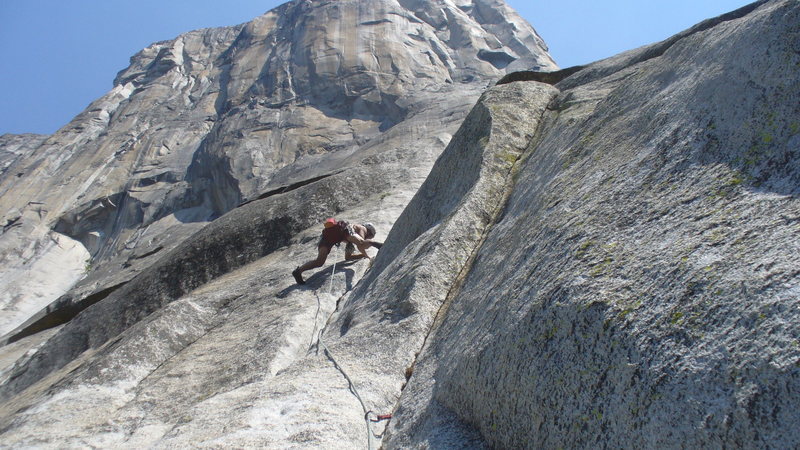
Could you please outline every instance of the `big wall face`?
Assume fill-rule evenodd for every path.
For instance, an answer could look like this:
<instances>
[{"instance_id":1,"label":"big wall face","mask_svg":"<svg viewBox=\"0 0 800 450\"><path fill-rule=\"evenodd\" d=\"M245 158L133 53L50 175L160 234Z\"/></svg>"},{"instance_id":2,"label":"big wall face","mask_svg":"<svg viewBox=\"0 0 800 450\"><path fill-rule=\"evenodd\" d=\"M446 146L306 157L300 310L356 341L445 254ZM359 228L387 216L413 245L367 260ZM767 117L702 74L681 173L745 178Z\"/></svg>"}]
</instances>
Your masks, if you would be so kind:
<instances>
[{"instance_id":1,"label":"big wall face","mask_svg":"<svg viewBox=\"0 0 800 450\"><path fill-rule=\"evenodd\" d=\"M62 129L23 152L9 142L7 155L15 155L0 176L0 223L8 226L0 238L0 278L7 287L0 300L3 310L0 333L15 335L31 318L65 293L71 304L125 282L204 226L245 201L347 169L367 157L400 150L407 166L427 171L454 131L453 121L461 119L484 87L507 72L498 59L514 59L522 67L556 68L533 29L501 2L491 8L506 19L499 22L471 3L423 2L407 6L385 1L339 1L335 2L290 2L241 26L191 31L171 41L155 43L131 58L131 65L116 76L113 89ZM480 59L479 52L496 56Z\"/></svg>"},{"instance_id":2,"label":"big wall face","mask_svg":"<svg viewBox=\"0 0 800 450\"><path fill-rule=\"evenodd\" d=\"M393 413L382 444L388 448L433 447L675 446L675 441L695 446L796 446L797 336L797 183L798 9L796 1L761 2L660 43L590 65L553 87L532 81L496 86L478 98L481 85L455 84L407 95L405 118L353 150L337 150L282 171L281 188L227 213L179 245L163 247L137 276L68 323L37 352L22 359L4 385L3 441L21 445L232 446L353 448L377 445L387 422L369 422L378 414ZM320 218L331 215L355 221L373 221L386 242L373 264L343 262L339 250L299 288L289 276L293 267L315 257ZM412 2L400 2L423 23L441 24L437 15ZM258 98L225 110L233 114L261 114ZM40 333L14 344L25 348L44 336ZM487 17L478 4L458 11ZM229 139L221 126L215 139Z\"/></svg>"}]
</instances>

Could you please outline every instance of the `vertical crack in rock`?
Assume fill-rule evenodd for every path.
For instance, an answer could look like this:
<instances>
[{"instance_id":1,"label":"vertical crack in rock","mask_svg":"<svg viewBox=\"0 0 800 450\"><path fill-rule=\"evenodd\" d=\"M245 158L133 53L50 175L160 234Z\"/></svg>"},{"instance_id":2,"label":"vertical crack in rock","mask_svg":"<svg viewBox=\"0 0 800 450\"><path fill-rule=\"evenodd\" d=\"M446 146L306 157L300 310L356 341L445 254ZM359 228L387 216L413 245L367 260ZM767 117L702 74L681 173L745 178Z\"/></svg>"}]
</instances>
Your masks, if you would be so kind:
<instances>
[{"instance_id":1,"label":"vertical crack in rock","mask_svg":"<svg viewBox=\"0 0 800 450\"><path fill-rule=\"evenodd\" d=\"M438 428L436 432L446 437L439 439L431 438L429 444L436 446L470 445L479 448L484 446L483 440L475 429L464 423L453 413L436 405L428 405L420 410L408 406L409 398L414 398L413 403L418 407L431 399L427 397L431 392L421 394L417 385L413 385L412 392L404 392L415 376L417 380L434 379L429 365L417 371L417 364L420 358L426 358L431 346L452 302L458 297L486 240L497 223L502 220L509 200L514 191L517 176L521 168L536 149L544 134L543 129L553 118L553 114L548 114L549 107L558 99L560 92L556 89L537 82L515 83L515 80L507 80L498 86L507 85L521 90L528 83L533 86L534 92L523 90L521 91L542 103L530 109L525 113L531 116L528 120L536 126L530 131L529 138L510 159L508 154L503 155L511 164L501 179L502 189L495 193L493 209L484 216L486 224L470 251L465 263L453 278L442 303L436 312L420 347L416 350L413 360L406 370L402 396L398 398L393 408L397 421L412 422L422 419L437 423ZM413 437L406 435L399 440L403 444L398 444L398 436L394 435L398 426L390 422L386 432L390 448L409 445L409 438L413 442ZM508 111L518 111L521 106L511 101L504 105ZM416 433L427 438L431 437L428 429L419 429L412 425ZM555 84L549 79L544 81L548 84ZM499 126L500 130L509 131L505 127ZM423 386L430 382L422 381ZM487 150L487 157L492 153ZM491 108L494 113L498 109ZM402 427L407 430L407 424ZM435 176L433 170L431 176Z\"/></svg>"},{"instance_id":2,"label":"vertical crack in rock","mask_svg":"<svg viewBox=\"0 0 800 450\"><path fill-rule=\"evenodd\" d=\"M555 88L540 83L514 83L489 89L478 102L437 162L427 179L393 227L372 268L353 291L342 299L341 308L332 319L326 330L340 330L338 335L328 335L327 345L335 355L346 355L346 365L368 408L383 412L391 411L400 396L400 389L406 381L406 372L412 365L446 300L470 263L486 232L499 215L511 190L515 168L535 135L546 107L558 92ZM378 355L362 355L353 348L380 347L385 353Z\"/></svg>"},{"instance_id":3,"label":"vertical crack in rock","mask_svg":"<svg viewBox=\"0 0 800 450\"><path fill-rule=\"evenodd\" d=\"M542 109L540 115L534 122L537 126L529 143L515 158L504 177L505 185L496 201L496 207L488 216L487 226L481 232L480 237L473 247L467 260L454 279L441 306L437 311L432 324L423 341L422 345L416 355L420 354L425 351L426 345L430 337L435 335L437 329L441 324L452 301L460 292L477 256L495 224L501 219L510 197L514 189L516 175L524 162L532 154L541 138L544 119L547 109ZM555 101L558 95L557 93L551 97L550 102ZM412 371L417 359L416 356L411 365ZM507 84L514 81L507 81L501 84Z\"/></svg>"}]
</instances>

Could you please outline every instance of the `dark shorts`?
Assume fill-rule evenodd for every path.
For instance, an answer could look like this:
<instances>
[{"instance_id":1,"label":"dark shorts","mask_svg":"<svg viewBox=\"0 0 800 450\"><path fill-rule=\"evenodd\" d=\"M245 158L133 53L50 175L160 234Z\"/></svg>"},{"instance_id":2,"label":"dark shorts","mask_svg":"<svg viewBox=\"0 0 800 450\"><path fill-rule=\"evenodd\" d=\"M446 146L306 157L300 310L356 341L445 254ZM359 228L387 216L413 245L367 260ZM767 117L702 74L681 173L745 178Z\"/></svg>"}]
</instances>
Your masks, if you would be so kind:
<instances>
[{"instance_id":1,"label":"dark shorts","mask_svg":"<svg viewBox=\"0 0 800 450\"><path fill-rule=\"evenodd\" d=\"M326 240L325 235L322 236L318 244L318 248L321 247L326 247L330 250L335 245L337 245L341 242L345 241L347 244L345 250L351 252L351 253L355 251L355 247L353 244L346 240L346 236L352 236L357 235L352 225L348 224L345 229L345 233L342 235L342 239L337 241L338 242L333 242Z\"/></svg>"}]
</instances>

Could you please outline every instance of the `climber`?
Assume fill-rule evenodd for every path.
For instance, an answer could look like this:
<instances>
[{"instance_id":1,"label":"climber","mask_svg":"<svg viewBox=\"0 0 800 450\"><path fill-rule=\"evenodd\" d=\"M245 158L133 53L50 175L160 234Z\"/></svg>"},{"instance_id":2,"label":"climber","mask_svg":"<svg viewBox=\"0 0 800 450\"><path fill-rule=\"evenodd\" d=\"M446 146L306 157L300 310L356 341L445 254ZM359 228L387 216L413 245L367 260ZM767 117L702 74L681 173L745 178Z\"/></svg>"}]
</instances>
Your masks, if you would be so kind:
<instances>
[{"instance_id":1,"label":"climber","mask_svg":"<svg viewBox=\"0 0 800 450\"><path fill-rule=\"evenodd\" d=\"M301 273L307 270L320 267L324 264L332 248L342 242L347 241L345 249L345 260L350 261L366 258L373 260L365 251L370 247L381 248L382 243L372 240L377 232L371 223L359 224L349 224L344 221L338 221L329 217L324 223L324 227L321 238L318 244L318 254L317 258L297 267L292 274L298 284L306 284ZM357 247L361 254L354 254Z\"/></svg>"}]
</instances>

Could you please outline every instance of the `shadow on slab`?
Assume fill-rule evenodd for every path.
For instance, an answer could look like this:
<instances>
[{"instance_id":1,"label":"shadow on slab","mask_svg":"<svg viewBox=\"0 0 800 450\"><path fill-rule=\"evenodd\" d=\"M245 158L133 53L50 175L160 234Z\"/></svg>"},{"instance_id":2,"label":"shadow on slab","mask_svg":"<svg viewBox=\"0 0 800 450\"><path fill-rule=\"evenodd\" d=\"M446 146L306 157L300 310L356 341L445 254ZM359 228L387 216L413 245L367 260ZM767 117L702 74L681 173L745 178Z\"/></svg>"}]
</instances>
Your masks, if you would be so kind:
<instances>
[{"instance_id":1,"label":"shadow on slab","mask_svg":"<svg viewBox=\"0 0 800 450\"><path fill-rule=\"evenodd\" d=\"M305 279L306 283L302 285L294 283L290 286L284 289L277 294L277 298L285 298L291 293L295 291L310 291L325 290L329 289L329 282L334 264L331 264L320 270L318 270L313 274ZM354 285L355 271L350 267L361 261L339 261L335 263L335 271L334 275L338 276L344 273L345 279L346 292L352 290ZM291 273L287 273L287 278L292 278Z\"/></svg>"}]
</instances>

